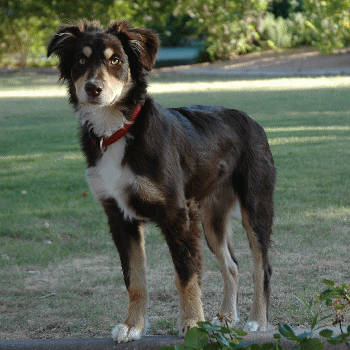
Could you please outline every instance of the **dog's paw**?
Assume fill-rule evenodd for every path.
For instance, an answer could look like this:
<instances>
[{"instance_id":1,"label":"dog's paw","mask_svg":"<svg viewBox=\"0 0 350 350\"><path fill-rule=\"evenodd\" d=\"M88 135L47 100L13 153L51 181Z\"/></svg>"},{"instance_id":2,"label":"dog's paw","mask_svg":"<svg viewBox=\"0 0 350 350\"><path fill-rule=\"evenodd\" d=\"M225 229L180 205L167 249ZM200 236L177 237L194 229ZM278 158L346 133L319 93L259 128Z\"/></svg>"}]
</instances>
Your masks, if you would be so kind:
<instances>
[{"instance_id":1,"label":"dog's paw","mask_svg":"<svg viewBox=\"0 0 350 350\"><path fill-rule=\"evenodd\" d=\"M267 324L262 325L260 324L256 321L248 321L243 330L246 332L266 331L267 331L269 327L268 326Z\"/></svg>"},{"instance_id":2,"label":"dog's paw","mask_svg":"<svg viewBox=\"0 0 350 350\"><path fill-rule=\"evenodd\" d=\"M190 319L189 320L185 320L180 323L179 332L179 336L184 338L188 330L192 328L197 326L197 322L200 320L196 320Z\"/></svg>"},{"instance_id":3,"label":"dog's paw","mask_svg":"<svg viewBox=\"0 0 350 350\"><path fill-rule=\"evenodd\" d=\"M118 343L127 342L135 340L139 340L143 334L143 331L132 327L131 328L124 324L118 324L120 325L116 325L112 331L112 337L114 341Z\"/></svg>"},{"instance_id":4,"label":"dog's paw","mask_svg":"<svg viewBox=\"0 0 350 350\"><path fill-rule=\"evenodd\" d=\"M220 313L212 319L211 323L216 326L221 326L231 328L238 324L240 321L239 317L237 314L234 318L232 315L232 313L231 313L228 315L220 314Z\"/></svg>"}]
</instances>

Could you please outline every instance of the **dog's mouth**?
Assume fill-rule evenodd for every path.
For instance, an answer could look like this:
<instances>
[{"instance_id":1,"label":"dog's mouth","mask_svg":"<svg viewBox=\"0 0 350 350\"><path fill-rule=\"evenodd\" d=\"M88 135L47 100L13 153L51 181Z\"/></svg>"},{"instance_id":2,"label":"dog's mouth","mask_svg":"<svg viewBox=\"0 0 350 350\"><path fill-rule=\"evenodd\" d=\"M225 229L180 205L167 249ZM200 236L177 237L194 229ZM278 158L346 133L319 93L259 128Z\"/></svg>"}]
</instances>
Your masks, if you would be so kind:
<instances>
[{"instance_id":1,"label":"dog's mouth","mask_svg":"<svg viewBox=\"0 0 350 350\"><path fill-rule=\"evenodd\" d=\"M94 80L89 80L84 82L79 81L75 84L77 96L79 104L85 105L104 106L108 106L113 104L118 101L120 97L124 92L125 83L124 85L119 82L115 84L111 84L100 81Z\"/></svg>"},{"instance_id":2,"label":"dog's mouth","mask_svg":"<svg viewBox=\"0 0 350 350\"><path fill-rule=\"evenodd\" d=\"M92 97L88 96L87 99L87 104L95 105L99 105L100 103L99 98L97 97Z\"/></svg>"}]
</instances>

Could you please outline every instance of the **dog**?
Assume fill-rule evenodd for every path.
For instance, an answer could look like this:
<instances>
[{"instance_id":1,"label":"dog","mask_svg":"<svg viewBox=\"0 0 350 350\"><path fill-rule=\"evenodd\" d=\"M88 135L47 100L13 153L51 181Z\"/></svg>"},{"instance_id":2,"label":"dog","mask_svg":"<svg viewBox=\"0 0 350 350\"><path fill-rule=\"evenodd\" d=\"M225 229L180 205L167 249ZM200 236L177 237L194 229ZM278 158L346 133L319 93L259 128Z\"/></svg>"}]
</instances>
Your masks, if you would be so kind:
<instances>
[{"instance_id":1,"label":"dog","mask_svg":"<svg viewBox=\"0 0 350 350\"><path fill-rule=\"evenodd\" d=\"M69 98L79 118L82 150L87 160L87 180L94 196L102 205L108 218L109 227L119 255L129 299L129 308L125 321L113 328L112 337L117 343L140 339L147 329L146 307L147 303L145 246L142 227L151 220L161 229L169 248L175 271L175 281L180 302L179 335L184 336L189 329L204 319L201 298L201 257L200 240L203 233L210 249L217 257L224 281L223 302L212 323L232 326L239 321L237 310L238 263L234 255L230 238L231 231L230 224L232 214L238 206L241 213L242 223L246 231L253 257L253 270L254 290L252 306L245 330L250 331L267 330L271 269L268 253L273 221L273 196L276 171L266 135L262 127L241 111L208 105L166 109L153 100L147 93L147 76L153 68L159 46L158 36L151 30L131 27L126 21L117 21L104 30L99 22L80 21L76 24L61 26L49 42L47 55L56 54L59 58L60 78L67 82Z\"/></svg>"}]
</instances>

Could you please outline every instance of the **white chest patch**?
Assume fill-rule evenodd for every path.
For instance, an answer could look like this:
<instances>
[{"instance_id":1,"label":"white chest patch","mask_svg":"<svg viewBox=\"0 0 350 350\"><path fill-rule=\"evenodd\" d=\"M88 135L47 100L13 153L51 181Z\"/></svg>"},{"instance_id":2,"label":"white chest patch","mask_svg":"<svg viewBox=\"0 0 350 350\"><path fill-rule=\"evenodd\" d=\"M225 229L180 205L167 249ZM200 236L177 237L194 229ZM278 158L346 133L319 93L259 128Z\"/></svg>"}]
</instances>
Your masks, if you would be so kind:
<instances>
[{"instance_id":1,"label":"white chest patch","mask_svg":"<svg viewBox=\"0 0 350 350\"><path fill-rule=\"evenodd\" d=\"M125 150L125 137L115 143L109 146L96 166L88 168L87 173L87 180L96 199L100 201L111 197L115 199L119 207L124 213L125 218L134 219L141 219L130 207L128 203L129 197L127 189L136 188L138 187L139 177L134 174L128 166L122 166L121 164Z\"/></svg>"}]
</instances>

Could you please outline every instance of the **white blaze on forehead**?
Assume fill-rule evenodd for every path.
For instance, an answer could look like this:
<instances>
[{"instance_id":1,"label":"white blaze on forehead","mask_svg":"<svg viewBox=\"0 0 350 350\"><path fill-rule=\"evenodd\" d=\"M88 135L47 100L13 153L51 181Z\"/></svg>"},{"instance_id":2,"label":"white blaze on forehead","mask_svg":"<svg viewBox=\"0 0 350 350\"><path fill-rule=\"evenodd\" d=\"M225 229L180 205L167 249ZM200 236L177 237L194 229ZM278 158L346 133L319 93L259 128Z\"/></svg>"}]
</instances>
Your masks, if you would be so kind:
<instances>
[{"instance_id":1,"label":"white blaze on forehead","mask_svg":"<svg viewBox=\"0 0 350 350\"><path fill-rule=\"evenodd\" d=\"M87 46L83 48L83 54L87 57L89 58L91 56L92 52L92 51L91 47Z\"/></svg>"},{"instance_id":2,"label":"white blaze on forehead","mask_svg":"<svg viewBox=\"0 0 350 350\"><path fill-rule=\"evenodd\" d=\"M106 48L104 51L104 55L107 60L111 58L112 57L114 53L113 49L109 48Z\"/></svg>"}]
</instances>

